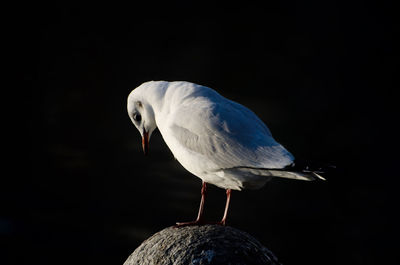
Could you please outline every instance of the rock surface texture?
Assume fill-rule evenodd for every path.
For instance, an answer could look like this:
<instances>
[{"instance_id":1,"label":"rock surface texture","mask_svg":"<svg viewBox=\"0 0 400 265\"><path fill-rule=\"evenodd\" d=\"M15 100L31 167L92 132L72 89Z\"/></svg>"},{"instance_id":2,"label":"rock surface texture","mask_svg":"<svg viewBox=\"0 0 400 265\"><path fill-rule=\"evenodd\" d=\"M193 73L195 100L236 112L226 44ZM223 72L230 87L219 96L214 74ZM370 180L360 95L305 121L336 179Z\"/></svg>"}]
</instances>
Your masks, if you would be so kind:
<instances>
[{"instance_id":1,"label":"rock surface texture","mask_svg":"<svg viewBox=\"0 0 400 265\"><path fill-rule=\"evenodd\" d=\"M151 264L172 264L176 265L197 264L222 264L226 265L231 264L252 264L256 265L261 264L280 264L274 254L253 237L246 233L232 227L215 225L203 225L205 226L169 227L155 234L144 242L129 256L123 265L132 265L140 264L144 265Z\"/></svg>"}]
</instances>

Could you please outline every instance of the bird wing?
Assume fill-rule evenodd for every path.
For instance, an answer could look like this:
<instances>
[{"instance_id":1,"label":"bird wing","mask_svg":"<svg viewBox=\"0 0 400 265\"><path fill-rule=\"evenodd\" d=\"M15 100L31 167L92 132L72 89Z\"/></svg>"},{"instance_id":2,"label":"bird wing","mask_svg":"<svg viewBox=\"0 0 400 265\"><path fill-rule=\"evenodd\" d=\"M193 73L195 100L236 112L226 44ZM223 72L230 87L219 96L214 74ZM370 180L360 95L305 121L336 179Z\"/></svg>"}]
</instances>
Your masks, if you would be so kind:
<instances>
[{"instance_id":1,"label":"bird wing","mask_svg":"<svg viewBox=\"0 0 400 265\"><path fill-rule=\"evenodd\" d=\"M251 111L245 107L235 102L229 100L217 94L214 98L206 97L196 97L191 99L187 99L175 109L174 113L171 113L174 118L169 122L169 128L173 135L180 145L203 158L210 160L216 168L209 170L217 170L238 167L275 168L282 168L292 163L294 158L284 147L275 141L266 125Z\"/></svg>"}]
</instances>

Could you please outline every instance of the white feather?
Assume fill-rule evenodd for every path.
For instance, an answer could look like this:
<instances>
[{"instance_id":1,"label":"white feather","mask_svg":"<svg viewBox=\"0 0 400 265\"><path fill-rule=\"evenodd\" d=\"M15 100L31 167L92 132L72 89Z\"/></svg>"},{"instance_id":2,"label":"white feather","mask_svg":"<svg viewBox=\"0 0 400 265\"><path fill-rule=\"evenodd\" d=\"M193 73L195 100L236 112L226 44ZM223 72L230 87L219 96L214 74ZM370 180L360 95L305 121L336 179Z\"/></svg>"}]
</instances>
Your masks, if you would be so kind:
<instances>
[{"instance_id":1,"label":"white feather","mask_svg":"<svg viewBox=\"0 0 400 265\"><path fill-rule=\"evenodd\" d=\"M297 179L311 180L306 174L292 173L286 173L282 171L275 171L270 169L281 169L293 163L294 158L284 147L274 140L269 129L251 110L237 103L225 98L210 88L187 82L178 82L152 81L143 84L131 92L128 101L128 111L132 108L134 100L139 100L145 104L149 104L154 112L155 122L165 141L177 160L190 172L207 182L226 189L260 188L272 177L286 177Z\"/></svg>"}]
</instances>

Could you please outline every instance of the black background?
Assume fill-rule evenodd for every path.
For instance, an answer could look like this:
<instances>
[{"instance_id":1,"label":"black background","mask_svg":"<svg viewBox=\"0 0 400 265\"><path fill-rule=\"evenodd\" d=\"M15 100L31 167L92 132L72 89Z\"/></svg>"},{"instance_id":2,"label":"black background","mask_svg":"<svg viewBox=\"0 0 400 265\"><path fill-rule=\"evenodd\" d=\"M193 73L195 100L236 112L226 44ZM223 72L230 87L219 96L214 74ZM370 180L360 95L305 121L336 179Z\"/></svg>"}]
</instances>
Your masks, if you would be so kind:
<instances>
[{"instance_id":1,"label":"black background","mask_svg":"<svg viewBox=\"0 0 400 265\"><path fill-rule=\"evenodd\" d=\"M25 82L18 90L21 94L18 100L19 121L23 121L23 138L24 148L15 148L13 155L20 162L10 176L17 188L3 191L5 205L0 216L0 230L8 255L4 255L11 264L121 264L141 242L156 232L179 221L188 221L195 218L200 197L201 181L184 170L174 159L157 131L151 138L149 156L143 157L139 134L131 123L126 112L126 97L132 89L149 80L185 80L212 87L225 96L249 107L269 126L275 138L298 158L335 164L338 168L327 176L327 182L306 182L276 179L258 191L233 192L228 224L252 234L273 251L284 264L390 264L398 247L394 236L398 174L395 168L398 156L395 150L394 129L398 120L394 82L398 59L396 46L393 40L399 27L394 20L394 8L389 2L287 1L256 5L239 3L203 5L182 1L176 2L123 5L97 4L83 6L42 4L20 6L10 22L13 48L9 55L15 58L18 80ZM225 192L212 186L206 210L207 219L218 220L223 212Z\"/></svg>"}]
</instances>

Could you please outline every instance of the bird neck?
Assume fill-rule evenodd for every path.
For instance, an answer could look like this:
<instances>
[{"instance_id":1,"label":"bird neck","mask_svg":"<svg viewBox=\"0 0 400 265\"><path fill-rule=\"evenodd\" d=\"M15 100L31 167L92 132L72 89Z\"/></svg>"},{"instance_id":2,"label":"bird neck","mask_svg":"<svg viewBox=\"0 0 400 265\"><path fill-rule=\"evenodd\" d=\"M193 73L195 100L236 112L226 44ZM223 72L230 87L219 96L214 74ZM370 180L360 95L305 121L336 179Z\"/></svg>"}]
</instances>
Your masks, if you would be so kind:
<instances>
[{"instance_id":1,"label":"bird neck","mask_svg":"<svg viewBox=\"0 0 400 265\"><path fill-rule=\"evenodd\" d=\"M157 119L158 114L159 114L163 111L164 107L164 98L168 88L168 82L162 81L152 81L147 83L156 83L157 85L152 84L146 87L146 97L145 97L147 102L151 107L156 119Z\"/></svg>"}]
</instances>

